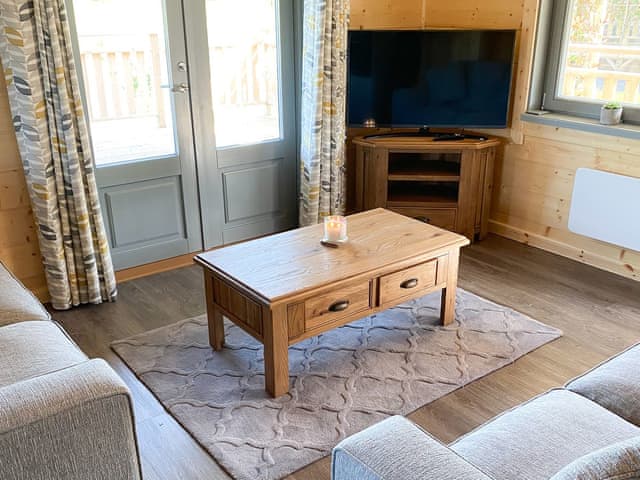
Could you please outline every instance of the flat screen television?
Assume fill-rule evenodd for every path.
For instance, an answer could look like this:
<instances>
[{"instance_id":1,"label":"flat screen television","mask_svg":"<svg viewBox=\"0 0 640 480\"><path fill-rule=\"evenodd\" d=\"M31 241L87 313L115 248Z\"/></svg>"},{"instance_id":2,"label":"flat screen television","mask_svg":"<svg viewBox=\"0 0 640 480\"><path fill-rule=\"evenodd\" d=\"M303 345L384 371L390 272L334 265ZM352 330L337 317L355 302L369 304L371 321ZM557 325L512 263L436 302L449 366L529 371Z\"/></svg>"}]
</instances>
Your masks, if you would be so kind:
<instances>
[{"instance_id":1,"label":"flat screen television","mask_svg":"<svg viewBox=\"0 0 640 480\"><path fill-rule=\"evenodd\" d=\"M509 109L515 38L515 31L443 31L370 31L362 30L349 32L348 73L348 122L350 126L405 127L446 127L469 128L473 127L496 128L506 127Z\"/></svg>"}]
</instances>

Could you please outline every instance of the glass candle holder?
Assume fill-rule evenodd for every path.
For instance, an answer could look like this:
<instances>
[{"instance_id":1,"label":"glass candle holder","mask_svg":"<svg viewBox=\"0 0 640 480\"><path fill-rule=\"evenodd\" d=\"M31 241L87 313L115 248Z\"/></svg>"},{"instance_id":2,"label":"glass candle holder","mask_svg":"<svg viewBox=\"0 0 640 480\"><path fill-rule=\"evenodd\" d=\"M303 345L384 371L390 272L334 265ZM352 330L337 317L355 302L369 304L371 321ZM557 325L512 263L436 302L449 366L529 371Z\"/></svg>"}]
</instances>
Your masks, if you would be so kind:
<instances>
[{"instance_id":1,"label":"glass candle holder","mask_svg":"<svg viewBox=\"0 0 640 480\"><path fill-rule=\"evenodd\" d=\"M342 216L329 216L324 218L324 241L333 242L345 242L348 240L347 231L347 218Z\"/></svg>"}]
</instances>

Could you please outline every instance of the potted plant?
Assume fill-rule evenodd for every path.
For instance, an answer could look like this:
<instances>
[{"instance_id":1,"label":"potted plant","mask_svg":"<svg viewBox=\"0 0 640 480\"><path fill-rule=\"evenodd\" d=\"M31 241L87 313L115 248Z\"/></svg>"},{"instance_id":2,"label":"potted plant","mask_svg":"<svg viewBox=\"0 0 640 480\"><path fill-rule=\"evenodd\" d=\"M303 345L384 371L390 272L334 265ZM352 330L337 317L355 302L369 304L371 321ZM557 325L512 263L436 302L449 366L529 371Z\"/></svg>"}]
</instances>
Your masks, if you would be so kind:
<instances>
[{"instance_id":1,"label":"potted plant","mask_svg":"<svg viewBox=\"0 0 640 480\"><path fill-rule=\"evenodd\" d=\"M604 125L616 125L621 123L622 119L623 108L621 104L617 102L610 102L602 106L600 116L600 123Z\"/></svg>"}]
</instances>

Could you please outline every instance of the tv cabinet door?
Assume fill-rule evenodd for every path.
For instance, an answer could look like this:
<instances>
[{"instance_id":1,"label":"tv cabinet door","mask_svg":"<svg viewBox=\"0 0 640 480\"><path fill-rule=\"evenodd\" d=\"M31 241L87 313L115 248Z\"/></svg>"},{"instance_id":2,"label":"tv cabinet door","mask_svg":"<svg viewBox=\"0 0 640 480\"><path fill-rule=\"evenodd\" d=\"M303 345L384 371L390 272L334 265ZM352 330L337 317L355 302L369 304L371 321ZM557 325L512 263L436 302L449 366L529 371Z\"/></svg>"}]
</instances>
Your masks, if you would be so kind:
<instances>
[{"instance_id":1,"label":"tv cabinet door","mask_svg":"<svg viewBox=\"0 0 640 480\"><path fill-rule=\"evenodd\" d=\"M377 148L366 148L364 154L364 210L369 210L377 208L386 208L387 204L388 185L387 185L389 153L387 149Z\"/></svg>"}]
</instances>

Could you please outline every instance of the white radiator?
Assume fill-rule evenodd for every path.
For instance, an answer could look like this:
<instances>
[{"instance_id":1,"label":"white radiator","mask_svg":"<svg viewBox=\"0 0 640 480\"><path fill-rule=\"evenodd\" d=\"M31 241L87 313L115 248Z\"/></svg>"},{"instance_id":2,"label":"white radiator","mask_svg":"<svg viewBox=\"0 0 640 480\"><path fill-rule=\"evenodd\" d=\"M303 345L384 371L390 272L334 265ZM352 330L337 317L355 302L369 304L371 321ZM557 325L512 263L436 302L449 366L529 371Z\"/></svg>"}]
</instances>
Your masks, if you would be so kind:
<instances>
[{"instance_id":1,"label":"white radiator","mask_svg":"<svg viewBox=\"0 0 640 480\"><path fill-rule=\"evenodd\" d=\"M634 250L640 251L640 178L629 177L591 169L582 168L577 171L575 181L569 221L569 228L572 232Z\"/></svg>"}]
</instances>

